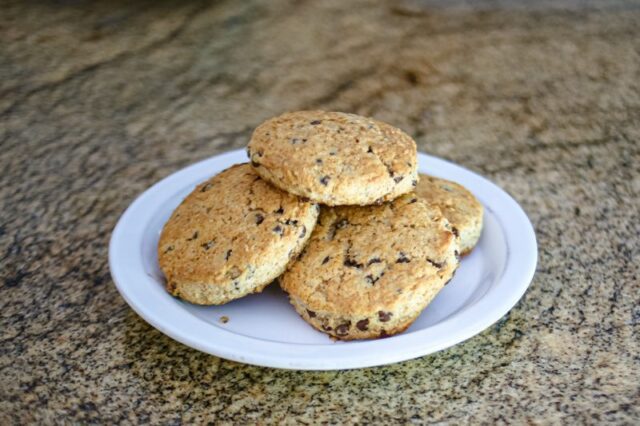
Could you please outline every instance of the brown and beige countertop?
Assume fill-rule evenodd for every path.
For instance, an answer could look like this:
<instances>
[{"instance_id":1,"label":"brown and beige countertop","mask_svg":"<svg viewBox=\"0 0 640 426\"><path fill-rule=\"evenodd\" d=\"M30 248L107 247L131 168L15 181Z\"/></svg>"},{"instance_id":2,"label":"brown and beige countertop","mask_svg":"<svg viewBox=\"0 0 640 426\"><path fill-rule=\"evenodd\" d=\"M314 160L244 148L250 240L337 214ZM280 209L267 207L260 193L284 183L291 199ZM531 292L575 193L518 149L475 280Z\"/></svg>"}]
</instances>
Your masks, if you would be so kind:
<instances>
[{"instance_id":1,"label":"brown and beige countertop","mask_svg":"<svg viewBox=\"0 0 640 426\"><path fill-rule=\"evenodd\" d=\"M243 424L256 422L397 423L459 422L516 423L640 423L640 31L640 6L637 2L381 1L277 1L269 2L194 1L174 2L7 1L0 5L0 418L0 424L137 422L190 423L204 420ZM492 179L519 200L534 224L540 249L538 269L528 293L507 316L481 334L441 353L385 367L337 372L294 372L242 365L197 352L162 335L131 311L112 285L107 260L109 235L119 216L135 196L157 180L195 161L245 145L252 129L264 119L284 111L311 108L356 112L394 123L416 138L420 150L454 161Z\"/></svg>"}]
</instances>

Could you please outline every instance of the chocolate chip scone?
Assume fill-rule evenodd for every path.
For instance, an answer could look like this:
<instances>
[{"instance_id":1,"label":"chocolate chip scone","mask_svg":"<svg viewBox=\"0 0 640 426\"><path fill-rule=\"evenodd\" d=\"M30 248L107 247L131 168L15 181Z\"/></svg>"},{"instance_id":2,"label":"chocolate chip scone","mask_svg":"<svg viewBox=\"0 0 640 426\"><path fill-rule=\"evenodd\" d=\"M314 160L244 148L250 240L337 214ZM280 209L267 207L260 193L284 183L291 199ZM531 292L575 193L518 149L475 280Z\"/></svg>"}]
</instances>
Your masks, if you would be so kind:
<instances>
[{"instance_id":1,"label":"chocolate chip scone","mask_svg":"<svg viewBox=\"0 0 640 426\"><path fill-rule=\"evenodd\" d=\"M284 271L290 259L298 255L309 238L317 220L319 209L317 204L307 202L274 187L260 178L248 164L235 165L196 187L175 210L162 231L158 247L159 264L167 280L166 288L170 293L187 301L198 304L222 304L250 293L259 292Z\"/></svg>"},{"instance_id":2,"label":"chocolate chip scone","mask_svg":"<svg viewBox=\"0 0 640 426\"><path fill-rule=\"evenodd\" d=\"M283 190L328 205L367 205L393 199L412 190L417 183L417 160L416 145L412 138L397 128L373 119L340 112L302 111L287 113L266 121L256 128L247 149L251 163L259 175Z\"/></svg>"},{"instance_id":3,"label":"chocolate chip scone","mask_svg":"<svg viewBox=\"0 0 640 426\"><path fill-rule=\"evenodd\" d=\"M459 243L461 254L466 255L475 247L481 235L483 224L483 206L473 194L461 185L447 180L421 174L419 183L415 191L420 198L438 207L449 222L453 231L459 238Z\"/></svg>"},{"instance_id":4,"label":"chocolate chip scone","mask_svg":"<svg viewBox=\"0 0 640 426\"><path fill-rule=\"evenodd\" d=\"M346 206L333 208L323 207L316 227L306 248L280 279L280 285L289 295L291 302L299 314L315 328L336 338L345 340L384 337L404 331L451 278L459 264L456 240L447 221L438 209L417 198L414 194L408 194L384 205L367 207Z\"/></svg>"}]
</instances>

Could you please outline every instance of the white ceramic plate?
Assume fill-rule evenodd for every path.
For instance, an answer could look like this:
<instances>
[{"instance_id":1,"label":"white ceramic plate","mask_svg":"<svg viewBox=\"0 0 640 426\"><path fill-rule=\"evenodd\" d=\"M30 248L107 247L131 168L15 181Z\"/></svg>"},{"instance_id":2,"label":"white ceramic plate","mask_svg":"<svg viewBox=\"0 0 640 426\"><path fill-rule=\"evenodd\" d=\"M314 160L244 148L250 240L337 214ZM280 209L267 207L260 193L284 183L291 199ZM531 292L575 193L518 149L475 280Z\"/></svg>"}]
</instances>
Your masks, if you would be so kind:
<instances>
[{"instance_id":1,"label":"white ceramic plate","mask_svg":"<svg viewBox=\"0 0 640 426\"><path fill-rule=\"evenodd\" d=\"M109 252L109 262L113 279L120 293L131 307L152 326L176 340L201 351L239 362L279 368L314 370L346 369L381 365L415 358L441 350L468 339L494 323L509 311L523 295L534 274L537 258L537 248L534 231L526 215L516 202L501 189L480 176L453 164L424 154L419 154L419 171L455 181L470 189L485 206L484 229L478 245L471 254L463 258L455 277L438 295L408 330L399 335L385 339L347 342L334 342L326 335L316 331L299 317L277 285L269 285L263 293L248 296L222 306L202 307L183 302L165 293L163 277L158 265L156 247L162 227L174 209L196 185L233 164L247 161L245 152L238 150L213 157L190 166L158 182L136 199L123 214L112 234ZM229 319L225 324L220 320L224 315Z\"/></svg>"}]
</instances>

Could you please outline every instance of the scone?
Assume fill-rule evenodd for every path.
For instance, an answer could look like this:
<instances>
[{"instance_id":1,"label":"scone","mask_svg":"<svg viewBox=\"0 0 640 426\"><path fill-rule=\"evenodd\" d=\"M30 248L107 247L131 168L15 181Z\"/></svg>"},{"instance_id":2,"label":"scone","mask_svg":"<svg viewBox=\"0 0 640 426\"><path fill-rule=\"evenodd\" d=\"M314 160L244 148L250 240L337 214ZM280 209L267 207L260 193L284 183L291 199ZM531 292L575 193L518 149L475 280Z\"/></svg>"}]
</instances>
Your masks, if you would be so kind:
<instances>
[{"instance_id":1,"label":"scone","mask_svg":"<svg viewBox=\"0 0 640 426\"><path fill-rule=\"evenodd\" d=\"M415 191L420 198L438 207L449 222L454 233L458 236L461 254L466 255L475 247L481 235L483 224L483 206L473 194L461 185L447 180L421 174L419 183Z\"/></svg>"},{"instance_id":2,"label":"scone","mask_svg":"<svg viewBox=\"0 0 640 426\"><path fill-rule=\"evenodd\" d=\"M459 264L457 242L447 222L438 209L417 198L413 193L382 205L366 207L347 206L331 208L323 207L316 227L307 246L299 257L279 279L280 285L289 295L291 302L299 314L315 328L336 338L345 340L384 337L404 331L452 277Z\"/></svg>"},{"instance_id":3,"label":"scone","mask_svg":"<svg viewBox=\"0 0 640 426\"><path fill-rule=\"evenodd\" d=\"M226 303L250 293L259 292L284 271L290 259L298 255L309 238L317 220L319 207L278 189L261 179L248 164L235 165L196 187L175 210L162 231L158 247L159 264L166 278L166 288L172 294L192 303L205 305Z\"/></svg>"},{"instance_id":4,"label":"scone","mask_svg":"<svg viewBox=\"0 0 640 426\"><path fill-rule=\"evenodd\" d=\"M417 160L416 145L412 138L397 128L376 120L347 113L315 111L290 112L266 121L256 128L247 149L252 165L260 176L286 191L326 205L367 205L393 199L402 194L412 191L417 183Z\"/></svg>"}]
</instances>

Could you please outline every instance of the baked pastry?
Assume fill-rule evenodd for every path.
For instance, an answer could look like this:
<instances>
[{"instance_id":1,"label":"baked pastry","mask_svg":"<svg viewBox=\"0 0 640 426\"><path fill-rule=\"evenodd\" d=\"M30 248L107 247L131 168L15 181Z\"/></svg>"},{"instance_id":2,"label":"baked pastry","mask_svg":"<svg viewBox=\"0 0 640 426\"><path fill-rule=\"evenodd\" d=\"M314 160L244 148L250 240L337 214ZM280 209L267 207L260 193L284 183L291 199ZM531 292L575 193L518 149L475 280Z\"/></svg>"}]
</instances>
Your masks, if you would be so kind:
<instances>
[{"instance_id":1,"label":"baked pastry","mask_svg":"<svg viewBox=\"0 0 640 426\"><path fill-rule=\"evenodd\" d=\"M316 227L306 248L279 280L281 286L289 295L290 301L301 316L315 328L338 339L349 340L389 336L405 330L452 277L459 263L457 242L446 220L437 207L432 206L409 193L382 205L365 207L347 206L331 208L323 207Z\"/></svg>"},{"instance_id":2,"label":"baked pastry","mask_svg":"<svg viewBox=\"0 0 640 426\"><path fill-rule=\"evenodd\" d=\"M461 255L466 255L475 247L481 235L483 224L483 206L471 192L457 183L447 180L421 174L419 183L415 191L418 196L429 203L438 207L449 222L455 235L459 236L459 243Z\"/></svg>"},{"instance_id":3,"label":"baked pastry","mask_svg":"<svg viewBox=\"0 0 640 426\"><path fill-rule=\"evenodd\" d=\"M367 205L393 199L412 190L417 183L417 161L416 144L407 134L388 124L369 118L347 113L316 111L289 112L266 121L256 128L248 145L247 151L253 167L259 175L281 189L316 202L332 206L341 205Z\"/></svg>"},{"instance_id":4,"label":"baked pastry","mask_svg":"<svg viewBox=\"0 0 640 426\"><path fill-rule=\"evenodd\" d=\"M166 278L166 288L173 295L195 304L222 304L251 293L259 292L284 271L289 261L300 252L309 238L316 222L319 211L319 206L279 190L260 178L247 163L233 166L196 187L175 210L162 231L158 247L159 264Z\"/></svg>"}]
</instances>

